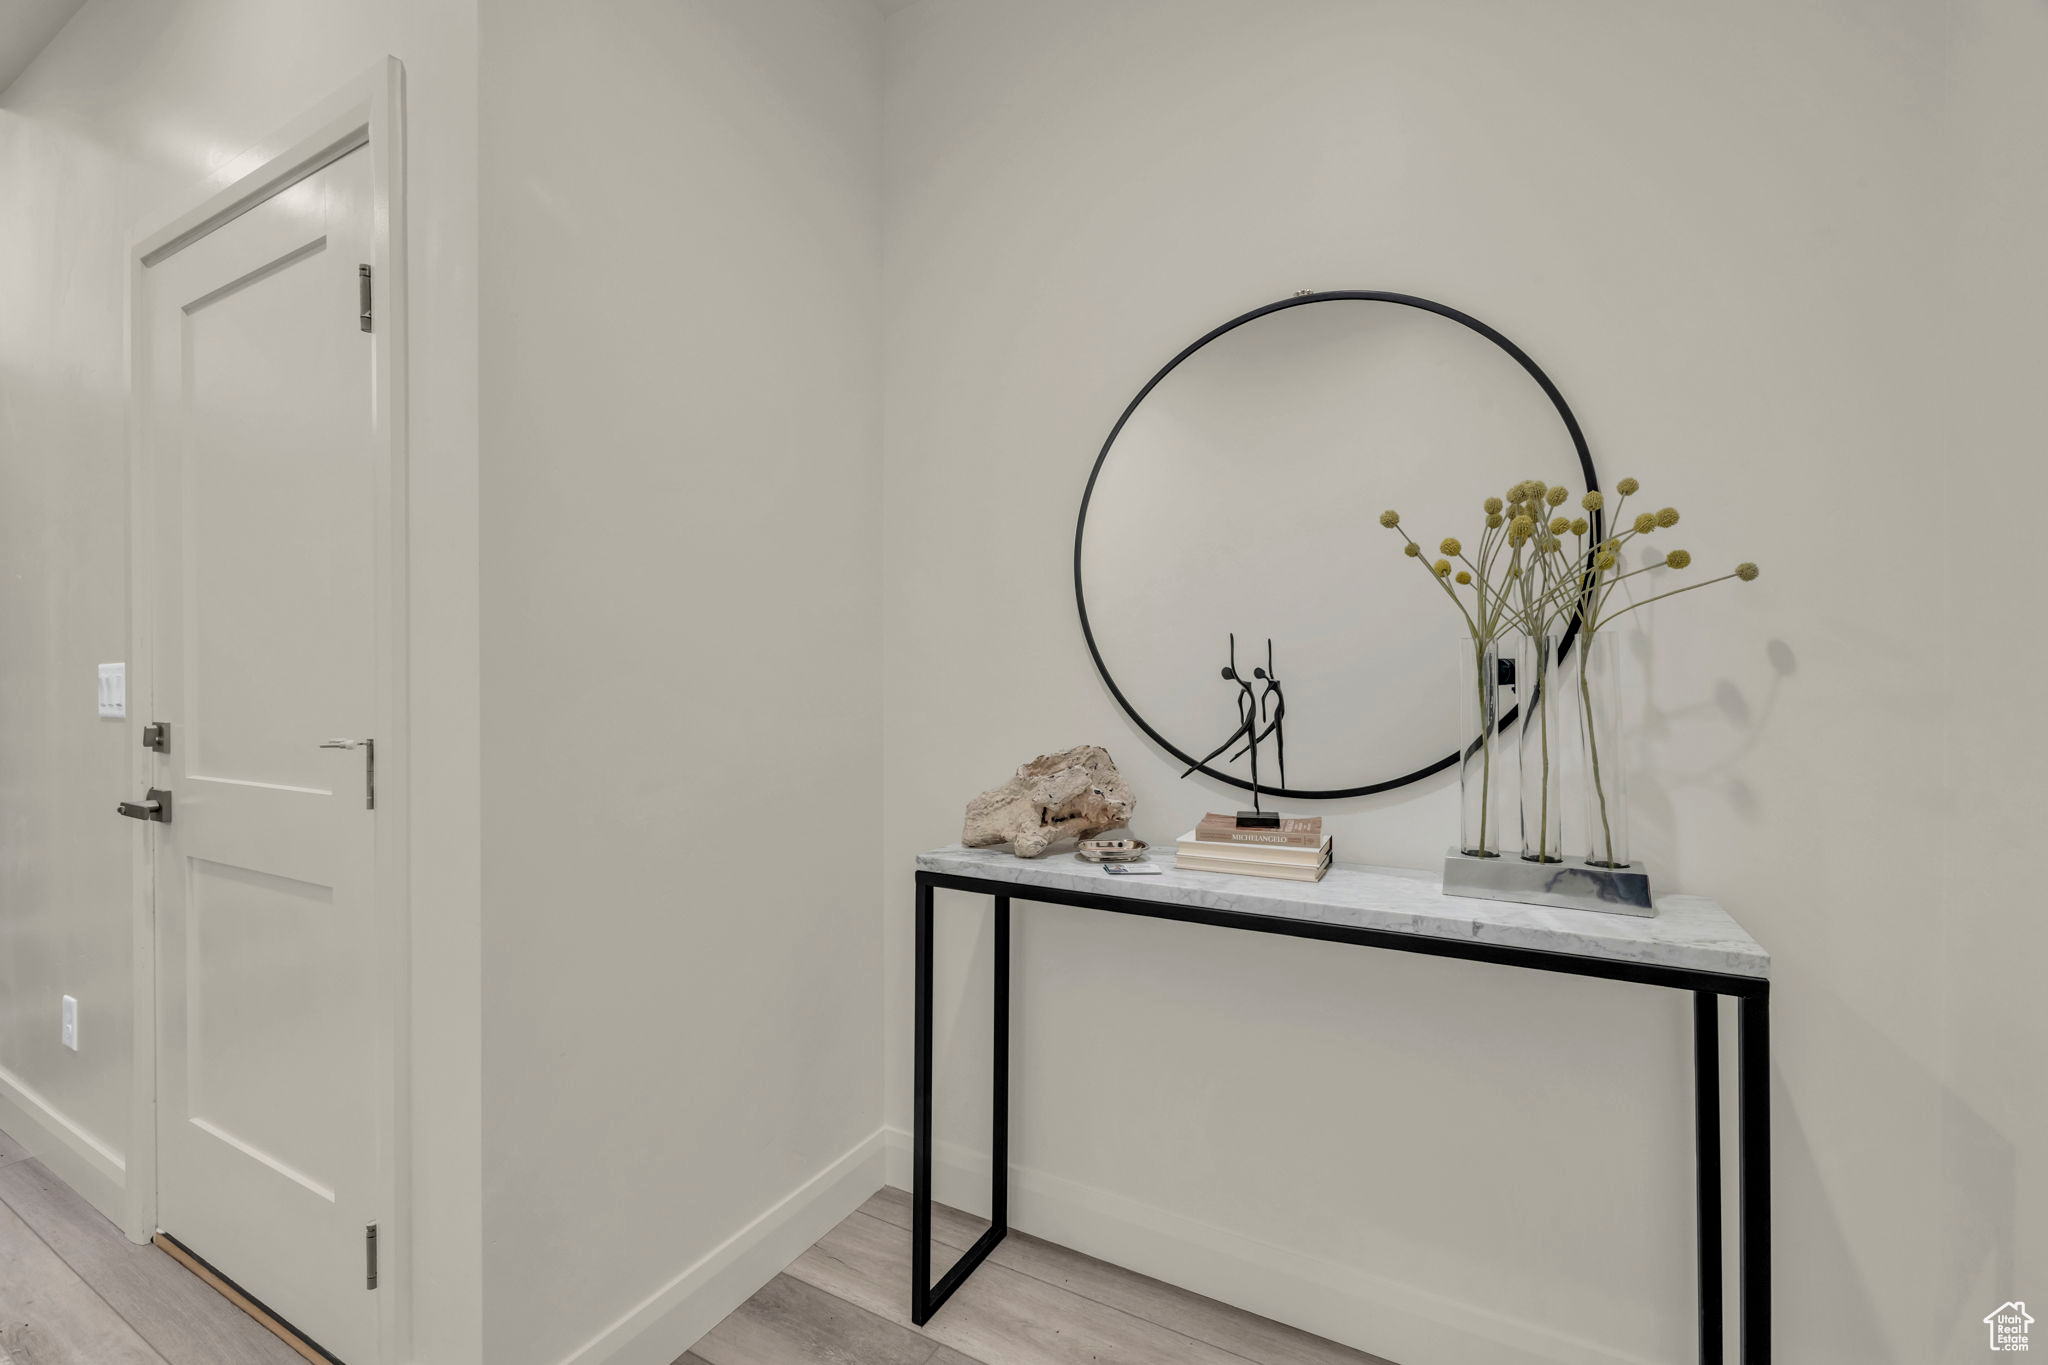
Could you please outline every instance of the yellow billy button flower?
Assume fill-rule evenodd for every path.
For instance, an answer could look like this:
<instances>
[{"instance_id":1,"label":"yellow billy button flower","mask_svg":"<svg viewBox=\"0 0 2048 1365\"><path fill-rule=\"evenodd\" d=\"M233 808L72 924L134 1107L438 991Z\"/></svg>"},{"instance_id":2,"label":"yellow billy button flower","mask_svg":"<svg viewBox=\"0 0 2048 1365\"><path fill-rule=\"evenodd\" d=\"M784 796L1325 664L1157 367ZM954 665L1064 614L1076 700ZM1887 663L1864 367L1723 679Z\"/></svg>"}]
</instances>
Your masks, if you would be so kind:
<instances>
[{"instance_id":1,"label":"yellow billy button flower","mask_svg":"<svg viewBox=\"0 0 2048 1365\"><path fill-rule=\"evenodd\" d=\"M1488 515L1486 519L1486 525L1488 529L1499 529L1504 523L1504 518L1497 512Z\"/></svg>"},{"instance_id":2,"label":"yellow billy button flower","mask_svg":"<svg viewBox=\"0 0 2048 1365\"><path fill-rule=\"evenodd\" d=\"M1445 578L1451 574L1452 567L1448 559L1439 559L1434 566L1434 570L1439 578Z\"/></svg>"},{"instance_id":3,"label":"yellow billy button flower","mask_svg":"<svg viewBox=\"0 0 2048 1365\"><path fill-rule=\"evenodd\" d=\"M1386 528L1393 528L1398 526L1401 517L1397 511L1389 509L1380 514L1379 523Z\"/></svg>"},{"instance_id":4,"label":"yellow billy button flower","mask_svg":"<svg viewBox=\"0 0 2048 1365\"><path fill-rule=\"evenodd\" d=\"M1590 530L1590 523L1586 518L1580 517L1571 521L1569 529L1574 536L1584 536Z\"/></svg>"},{"instance_id":5,"label":"yellow billy button flower","mask_svg":"<svg viewBox=\"0 0 2048 1365\"><path fill-rule=\"evenodd\" d=\"M1634 519L1633 528L1638 534L1649 534L1657 528L1657 517L1651 513L1641 513Z\"/></svg>"},{"instance_id":6,"label":"yellow billy button flower","mask_svg":"<svg viewBox=\"0 0 2048 1365\"><path fill-rule=\"evenodd\" d=\"M1410 557L1419 557L1422 553L1419 545L1411 541L1404 546L1404 553Z\"/></svg>"},{"instance_id":7,"label":"yellow billy button flower","mask_svg":"<svg viewBox=\"0 0 2048 1365\"><path fill-rule=\"evenodd\" d=\"M1604 505L1604 496L1599 490L1595 489L1584 494L1581 500L1581 507L1589 512L1600 510Z\"/></svg>"},{"instance_id":8,"label":"yellow billy button flower","mask_svg":"<svg viewBox=\"0 0 2048 1365\"><path fill-rule=\"evenodd\" d=\"M1631 496L1640 490L1639 481L1632 477L1621 479L1617 485L1617 491L1624 496Z\"/></svg>"},{"instance_id":9,"label":"yellow billy button flower","mask_svg":"<svg viewBox=\"0 0 2048 1365\"><path fill-rule=\"evenodd\" d=\"M1569 495L1567 489L1561 485L1549 488L1545 495L1545 501L1552 507L1561 506L1567 499Z\"/></svg>"},{"instance_id":10,"label":"yellow billy button flower","mask_svg":"<svg viewBox=\"0 0 2048 1365\"><path fill-rule=\"evenodd\" d=\"M1440 543L1440 552L1447 556L1455 556L1461 553L1462 547L1461 543L1456 537L1447 537Z\"/></svg>"},{"instance_id":11,"label":"yellow billy button flower","mask_svg":"<svg viewBox=\"0 0 2048 1365\"><path fill-rule=\"evenodd\" d=\"M1601 570L1613 569L1618 559L1615 552L1611 550L1601 550L1596 556L1594 562L1595 568Z\"/></svg>"},{"instance_id":12,"label":"yellow billy button flower","mask_svg":"<svg viewBox=\"0 0 2048 1365\"><path fill-rule=\"evenodd\" d=\"M1526 540L1534 533L1535 527L1534 520L1525 514L1517 516L1509 525L1509 537L1512 544L1519 544Z\"/></svg>"},{"instance_id":13,"label":"yellow billy button flower","mask_svg":"<svg viewBox=\"0 0 2048 1365\"><path fill-rule=\"evenodd\" d=\"M1665 566L1674 569L1684 569L1690 565L1692 557L1688 551L1681 549L1676 549L1667 553L1664 562Z\"/></svg>"},{"instance_id":14,"label":"yellow billy button flower","mask_svg":"<svg viewBox=\"0 0 2048 1365\"><path fill-rule=\"evenodd\" d=\"M1754 581L1759 575L1760 571L1757 565L1751 562L1744 562L1737 565L1734 571L1737 578L1745 582Z\"/></svg>"},{"instance_id":15,"label":"yellow billy button flower","mask_svg":"<svg viewBox=\"0 0 2048 1365\"><path fill-rule=\"evenodd\" d=\"M1503 507L1503 500L1498 497L1488 497L1484 504L1484 510L1489 516L1499 514Z\"/></svg>"},{"instance_id":16,"label":"yellow billy button flower","mask_svg":"<svg viewBox=\"0 0 2048 1365\"><path fill-rule=\"evenodd\" d=\"M1680 521L1680 515L1675 508L1667 507L1656 511L1655 516L1656 523L1659 527L1666 528L1674 526Z\"/></svg>"},{"instance_id":17,"label":"yellow billy button flower","mask_svg":"<svg viewBox=\"0 0 2048 1365\"><path fill-rule=\"evenodd\" d=\"M1471 573L1465 570L1459 570L1455 576L1455 581L1461 585L1470 585L1473 581Z\"/></svg>"},{"instance_id":18,"label":"yellow billy button flower","mask_svg":"<svg viewBox=\"0 0 2048 1365\"><path fill-rule=\"evenodd\" d=\"M1549 524L1549 530L1554 535L1561 535L1569 530L1571 524L1568 518L1560 516L1552 519Z\"/></svg>"}]
</instances>

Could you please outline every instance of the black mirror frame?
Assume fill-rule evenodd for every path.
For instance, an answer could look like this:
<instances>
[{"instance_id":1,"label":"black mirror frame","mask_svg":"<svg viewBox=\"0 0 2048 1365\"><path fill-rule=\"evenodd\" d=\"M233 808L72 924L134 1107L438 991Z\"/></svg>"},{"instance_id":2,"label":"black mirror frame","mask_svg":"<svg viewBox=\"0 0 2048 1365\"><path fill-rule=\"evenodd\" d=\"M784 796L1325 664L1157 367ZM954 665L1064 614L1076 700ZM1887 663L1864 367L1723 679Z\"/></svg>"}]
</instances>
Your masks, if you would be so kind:
<instances>
[{"instance_id":1,"label":"black mirror frame","mask_svg":"<svg viewBox=\"0 0 2048 1365\"><path fill-rule=\"evenodd\" d=\"M1597 474L1582 427L1556 385L1525 351L1494 328L1458 309L1421 297L1393 292L1340 290L1302 293L1249 311L1218 326L1179 352L1143 386L1117 419L1092 466L1081 502L1074 542L1073 571L1076 603L1083 635L1098 674L1119 706L1145 734L1182 764L1241 791L1254 791L1252 782L1207 766L1171 743L1139 713L1114 680L1099 650L1088 613L1082 571L1082 554L1088 510L1098 478L1119 434L1145 398L1183 362L1213 341L1254 320L1287 309L1336 300L1387 303L1433 313L1478 333L1506 353L1534 380L1555 408L1574 446L1586 489L1599 489ZM1455 765L1460 754L1454 753L1398 778L1343 789L1313 790L1258 784L1257 791L1283 799L1310 800L1337 799L1370 795L1412 784ZM1559 654L1568 653L1580 627L1575 613L1563 637ZM1604 540L1604 517L1596 510L1592 515L1592 543ZM1503 732L1516 720L1518 708L1511 708L1500 717L1499 728Z\"/></svg>"}]
</instances>

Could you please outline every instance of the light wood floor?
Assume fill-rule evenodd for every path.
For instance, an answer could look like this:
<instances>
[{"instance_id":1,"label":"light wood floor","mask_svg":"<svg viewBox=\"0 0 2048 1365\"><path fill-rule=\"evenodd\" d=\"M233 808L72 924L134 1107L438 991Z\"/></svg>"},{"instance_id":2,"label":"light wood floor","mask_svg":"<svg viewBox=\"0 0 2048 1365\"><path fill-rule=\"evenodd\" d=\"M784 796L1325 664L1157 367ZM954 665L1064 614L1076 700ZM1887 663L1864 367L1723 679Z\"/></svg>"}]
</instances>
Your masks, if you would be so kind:
<instances>
[{"instance_id":1,"label":"light wood floor","mask_svg":"<svg viewBox=\"0 0 2048 1365\"><path fill-rule=\"evenodd\" d=\"M910 1211L908 1194L885 1187L681 1357L674 1365L1248 1365L1384 1365L1388 1362L1014 1231L921 1331L909 1325ZM934 1274L974 1241L988 1224L953 1209L934 1208Z\"/></svg>"},{"instance_id":2,"label":"light wood floor","mask_svg":"<svg viewBox=\"0 0 2048 1365\"><path fill-rule=\"evenodd\" d=\"M157 1248L136 1245L4 1132L0 1132L0 1365L305 1365L302 1358Z\"/></svg>"},{"instance_id":3,"label":"light wood floor","mask_svg":"<svg viewBox=\"0 0 2048 1365\"><path fill-rule=\"evenodd\" d=\"M1387 1365L1385 1361L1014 1231L922 1331L908 1325L910 1199L900 1190L885 1187L677 1360L682 1365ZM138 1246L0 1131L0 1365L305 1365L299 1356L154 1246ZM934 1211L934 1260L941 1268L977 1238L987 1223L942 1206Z\"/></svg>"}]
</instances>

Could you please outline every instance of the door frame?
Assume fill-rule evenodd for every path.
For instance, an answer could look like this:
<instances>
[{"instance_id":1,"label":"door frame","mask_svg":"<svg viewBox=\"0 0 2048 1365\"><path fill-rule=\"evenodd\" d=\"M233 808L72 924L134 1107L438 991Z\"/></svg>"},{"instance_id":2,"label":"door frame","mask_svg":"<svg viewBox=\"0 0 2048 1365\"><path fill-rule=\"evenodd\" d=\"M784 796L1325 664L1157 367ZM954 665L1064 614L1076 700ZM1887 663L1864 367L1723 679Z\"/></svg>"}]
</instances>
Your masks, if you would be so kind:
<instances>
[{"instance_id":1,"label":"door frame","mask_svg":"<svg viewBox=\"0 0 2048 1365\"><path fill-rule=\"evenodd\" d=\"M372 921L374 1080L374 1206L379 1232L378 1338L383 1362L407 1360L410 1332L409 992L410 978L407 542L407 315L403 66L388 56L281 132L222 167L182 210L154 219L162 225L131 242L128 260L130 626L127 730L134 793L150 785L155 756L140 743L154 695L154 493L147 437L148 291L149 267L350 153L367 149L372 179L371 265L374 296L372 343L373 423L374 709L378 775L374 821L376 905ZM133 1077L123 1228L130 1241L147 1242L157 1230L157 956L152 826L139 821L132 832Z\"/></svg>"}]
</instances>

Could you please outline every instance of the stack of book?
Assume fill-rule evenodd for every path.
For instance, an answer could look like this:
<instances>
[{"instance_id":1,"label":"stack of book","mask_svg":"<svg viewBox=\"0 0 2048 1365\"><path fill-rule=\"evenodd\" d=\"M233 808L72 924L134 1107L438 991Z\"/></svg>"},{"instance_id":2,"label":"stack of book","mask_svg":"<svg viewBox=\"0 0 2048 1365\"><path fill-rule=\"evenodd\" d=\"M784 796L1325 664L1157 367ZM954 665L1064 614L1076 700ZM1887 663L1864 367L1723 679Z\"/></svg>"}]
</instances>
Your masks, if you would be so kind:
<instances>
[{"instance_id":1,"label":"stack of book","mask_svg":"<svg viewBox=\"0 0 2048 1365\"><path fill-rule=\"evenodd\" d=\"M1321 879L1331 864L1334 840L1323 836L1321 817L1283 818L1278 827L1239 827L1233 815L1206 814L1196 828L1178 840L1175 868L1313 882Z\"/></svg>"}]
</instances>

